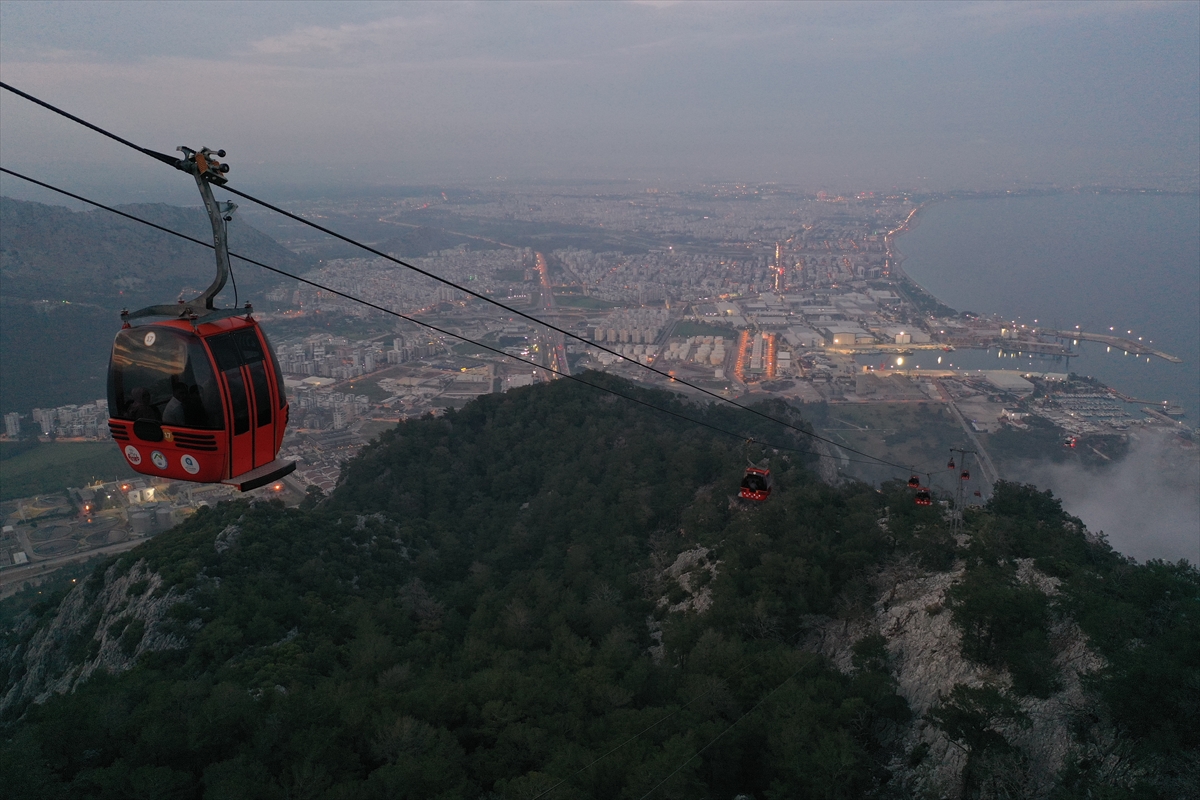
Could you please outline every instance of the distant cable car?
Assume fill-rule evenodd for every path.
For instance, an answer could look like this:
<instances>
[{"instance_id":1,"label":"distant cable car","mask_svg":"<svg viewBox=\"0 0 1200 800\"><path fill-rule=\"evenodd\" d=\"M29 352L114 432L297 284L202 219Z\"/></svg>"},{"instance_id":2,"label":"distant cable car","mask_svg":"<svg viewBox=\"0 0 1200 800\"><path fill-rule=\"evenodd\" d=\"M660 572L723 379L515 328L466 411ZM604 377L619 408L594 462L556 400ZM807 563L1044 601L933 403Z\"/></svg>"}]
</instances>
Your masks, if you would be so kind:
<instances>
[{"instance_id":1,"label":"distant cable car","mask_svg":"<svg viewBox=\"0 0 1200 800\"><path fill-rule=\"evenodd\" d=\"M970 475L969 470L965 469L960 473L961 480L966 481L970 481Z\"/></svg>"},{"instance_id":2,"label":"distant cable car","mask_svg":"<svg viewBox=\"0 0 1200 800\"><path fill-rule=\"evenodd\" d=\"M932 505L932 499L930 491L926 488L923 487L918 489L915 496L915 504L919 506L928 506Z\"/></svg>"},{"instance_id":3,"label":"distant cable car","mask_svg":"<svg viewBox=\"0 0 1200 800\"><path fill-rule=\"evenodd\" d=\"M982 492L978 489L974 491L974 496L977 497L982 497Z\"/></svg>"},{"instance_id":4,"label":"distant cable car","mask_svg":"<svg viewBox=\"0 0 1200 800\"><path fill-rule=\"evenodd\" d=\"M955 469L956 465L952 455L947 465L947 469L951 470Z\"/></svg>"},{"instance_id":5,"label":"distant cable car","mask_svg":"<svg viewBox=\"0 0 1200 800\"><path fill-rule=\"evenodd\" d=\"M920 484L919 479L917 475L912 475L908 480L907 484L909 488L919 488Z\"/></svg>"},{"instance_id":6,"label":"distant cable car","mask_svg":"<svg viewBox=\"0 0 1200 800\"><path fill-rule=\"evenodd\" d=\"M741 482L739 496L743 499L761 502L767 500L771 494L773 483L770 470L752 466L746 469L745 474Z\"/></svg>"},{"instance_id":7,"label":"distant cable car","mask_svg":"<svg viewBox=\"0 0 1200 800\"><path fill-rule=\"evenodd\" d=\"M206 291L191 301L152 306L131 313L122 311L123 327L114 340L108 373L109 429L131 468L139 473L184 481L225 483L245 491L279 480L295 469L295 462L277 458L289 417L282 373L267 337L252 316L249 302L243 309L215 309L213 300L227 282L229 263L225 224L236 207L233 203L219 204L213 199L210 183L224 184L227 167L212 156L224 157L224 151L182 149L184 160L157 153L153 155L195 176L213 227L218 275ZM168 318L134 326L131 321L145 317Z\"/></svg>"}]
</instances>

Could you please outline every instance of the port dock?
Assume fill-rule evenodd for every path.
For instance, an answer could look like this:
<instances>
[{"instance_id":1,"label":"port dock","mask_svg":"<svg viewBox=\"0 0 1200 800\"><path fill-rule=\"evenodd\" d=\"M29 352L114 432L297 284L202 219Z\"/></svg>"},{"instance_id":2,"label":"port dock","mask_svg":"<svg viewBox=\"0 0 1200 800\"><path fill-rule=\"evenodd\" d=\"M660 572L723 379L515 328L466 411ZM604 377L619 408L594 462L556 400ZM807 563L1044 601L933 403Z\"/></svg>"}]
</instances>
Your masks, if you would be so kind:
<instances>
[{"instance_id":1,"label":"port dock","mask_svg":"<svg viewBox=\"0 0 1200 800\"><path fill-rule=\"evenodd\" d=\"M1129 354L1137 356L1146 355L1155 356L1171 363L1182 363L1182 359L1149 346L1145 343L1116 336L1078 331L1047 331L1046 333L1062 339L1069 339L1075 341L1091 341L1105 344L1111 347L1116 347Z\"/></svg>"}]
</instances>

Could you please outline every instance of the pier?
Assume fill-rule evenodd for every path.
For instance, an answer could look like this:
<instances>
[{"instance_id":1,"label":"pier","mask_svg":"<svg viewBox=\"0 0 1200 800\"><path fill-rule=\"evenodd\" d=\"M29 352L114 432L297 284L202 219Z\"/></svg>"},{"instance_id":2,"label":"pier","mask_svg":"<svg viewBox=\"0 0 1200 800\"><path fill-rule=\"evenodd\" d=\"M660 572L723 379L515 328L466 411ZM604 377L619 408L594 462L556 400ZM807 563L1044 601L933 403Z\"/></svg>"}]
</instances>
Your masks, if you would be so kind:
<instances>
[{"instance_id":1,"label":"pier","mask_svg":"<svg viewBox=\"0 0 1200 800\"><path fill-rule=\"evenodd\" d=\"M1151 355L1172 363L1182 363L1182 359L1149 346L1142 342L1131 340L1116 336L1078 331L1048 331L1044 333L1064 339L1090 341L1106 344L1111 347L1116 347L1127 353L1137 356L1144 355Z\"/></svg>"},{"instance_id":2,"label":"pier","mask_svg":"<svg viewBox=\"0 0 1200 800\"><path fill-rule=\"evenodd\" d=\"M1010 339L995 339L986 347L999 349L1008 352L1016 352L1020 354L1029 354L1068 358L1076 357L1078 354L1072 352L1066 347L1060 344L1037 341Z\"/></svg>"}]
</instances>

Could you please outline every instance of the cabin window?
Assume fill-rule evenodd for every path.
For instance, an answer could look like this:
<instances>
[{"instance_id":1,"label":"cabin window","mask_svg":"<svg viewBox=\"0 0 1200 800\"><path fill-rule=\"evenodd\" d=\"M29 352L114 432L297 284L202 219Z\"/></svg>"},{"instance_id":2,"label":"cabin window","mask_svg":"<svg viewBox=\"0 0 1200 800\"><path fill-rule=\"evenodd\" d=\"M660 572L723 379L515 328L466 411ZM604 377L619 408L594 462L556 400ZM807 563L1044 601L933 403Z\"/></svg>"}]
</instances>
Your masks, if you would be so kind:
<instances>
[{"instance_id":1,"label":"cabin window","mask_svg":"<svg viewBox=\"0 0 1200 800\"><path fill-rule=\"evenodd\" d=\"M108 389L110 414L115 418L132 420L147 419L175 426L206 429L221 429L224 425L220 393L207 353L198 336L172 328L148 326L121 330L115 340L110 361Z\"/></svg>"}]
</instances>

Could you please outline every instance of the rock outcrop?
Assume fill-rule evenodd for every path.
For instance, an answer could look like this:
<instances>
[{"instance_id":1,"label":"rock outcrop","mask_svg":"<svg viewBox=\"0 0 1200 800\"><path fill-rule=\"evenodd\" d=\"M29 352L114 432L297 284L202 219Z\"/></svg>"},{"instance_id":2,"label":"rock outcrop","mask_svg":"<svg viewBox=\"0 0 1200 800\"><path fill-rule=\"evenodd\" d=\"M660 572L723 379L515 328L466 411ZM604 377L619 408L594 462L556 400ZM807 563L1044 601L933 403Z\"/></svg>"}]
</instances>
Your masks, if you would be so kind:
<instances>
[{"instance_id":1,"label":"rock outcrop","mask_svg":"<svg viewBox=\"0 0 1200 800\"><path fill-rule=\"evenodd\" d=\"M123 573L119 562L109 567L100 580L95 577L81 583L68 594L52 617L20 648L7 654L10 680L7 690L0 700L0 713L21 707L28 702L42 702L54 693L67 693L97 672L119 673L132 668L142 653L185 647L186 639L170 630L168 610L185 598L173 588L161 593L162 576L148 570L142 559Z\"/></svg>"},{"instance_id":2,"label":"rock outcrop","mask_svg":"<svg viewBox=\"0 0 1200 800\"><path fill-rule=\"evenodd\" d=\"M928 719L929 712L959 684L974 688L991 685L1008 691L1013 683L1007 672L972 662L961 655L962 637L947 606L947 591L964 576L961 563L949 572L927 572L908 561L891 565L876 577L877 598L871 608L855 621L816 619L804 646L826 655L841 671L851 672L853 644L872 634L883 635L891 660L889 665L899 693L907 701L913 715L895 763L889 765L894 776L913 796L960 797L968 753ZM1105 662L1088 647L1086 638L1071 618L1058 619L1050 634L1061 679L1061 688L1047 698L1025 697L1017 699L1027 724L998 726L997 731L1021 753L1008 766L1007 781L1020 797L1046 798L1072 750L1077 747L1069 729L1072 718L1090 707L1081 685L1081 675L1100 669ZM1034 569L1031 559L1019 563L1018 579L1048 594L1054 595L1058 582Z\"/></svg>"}]
</instances>

